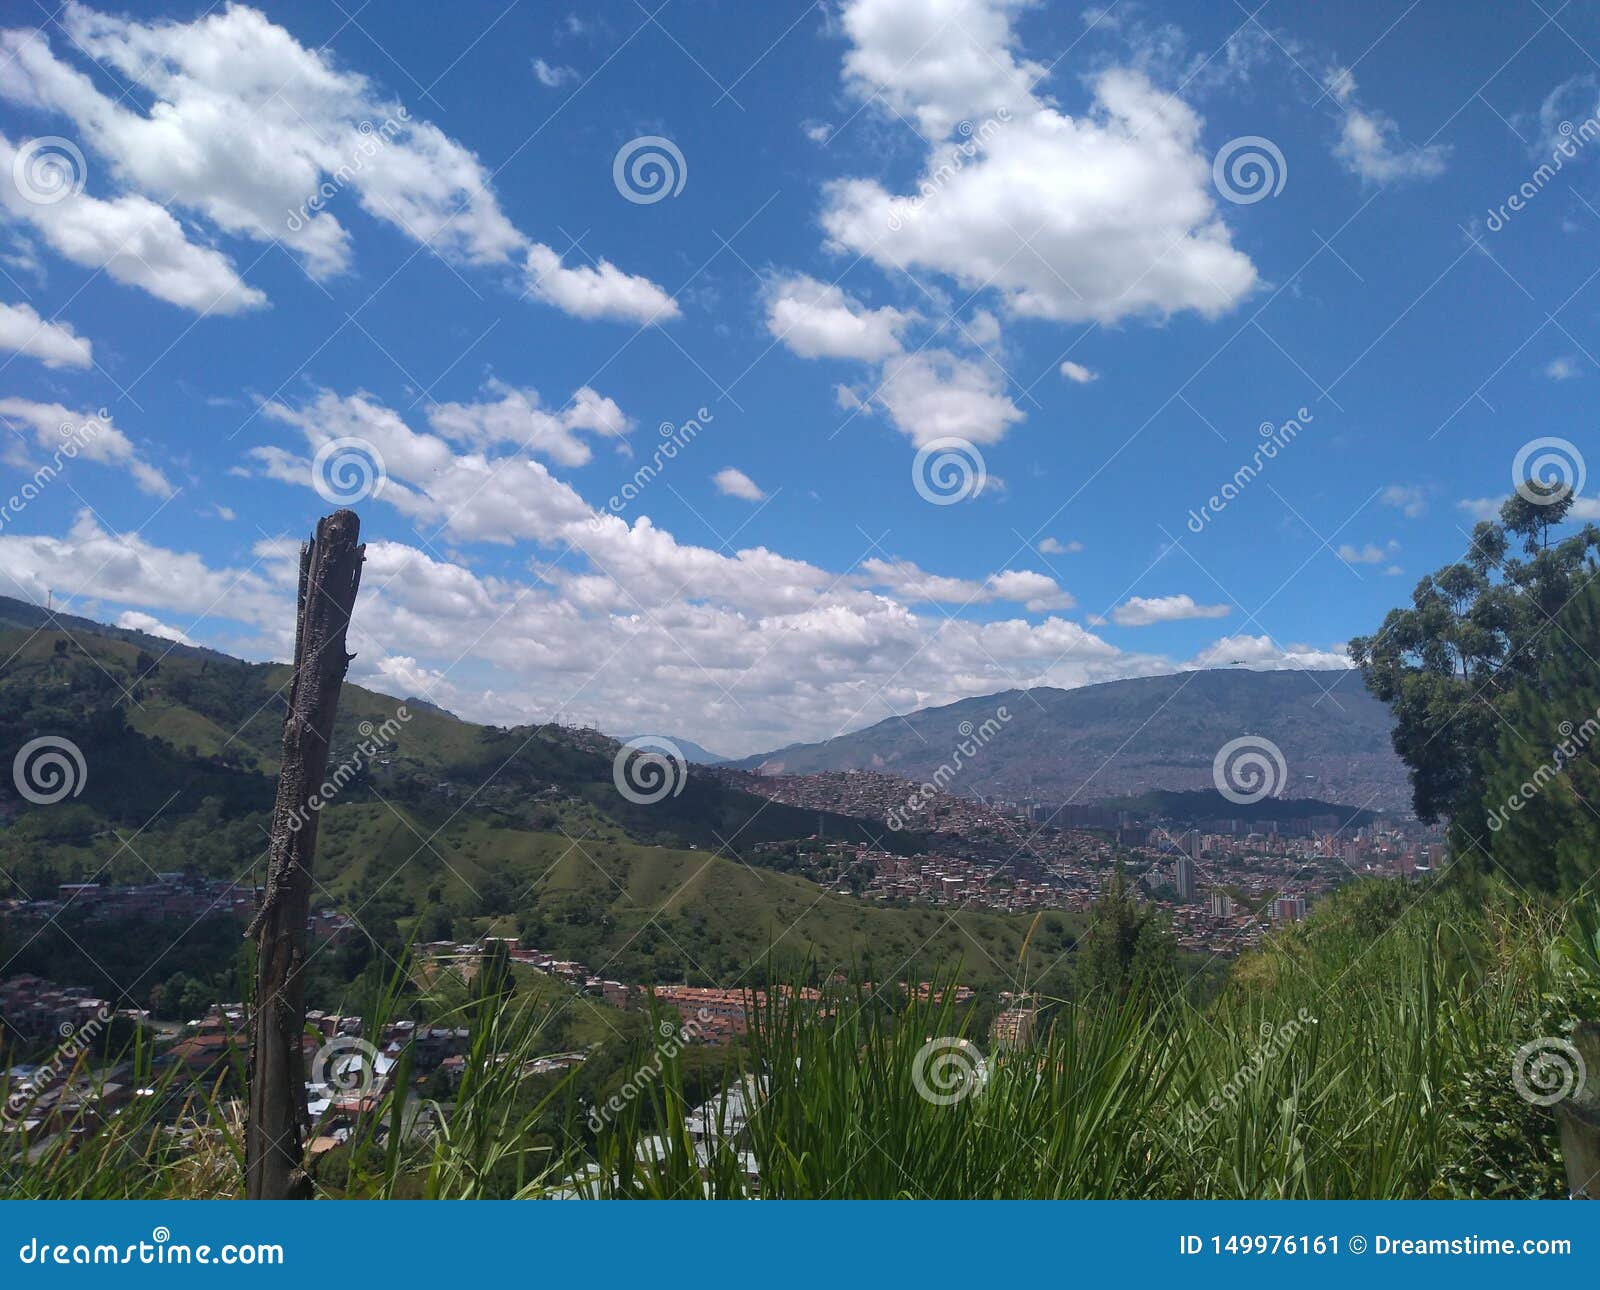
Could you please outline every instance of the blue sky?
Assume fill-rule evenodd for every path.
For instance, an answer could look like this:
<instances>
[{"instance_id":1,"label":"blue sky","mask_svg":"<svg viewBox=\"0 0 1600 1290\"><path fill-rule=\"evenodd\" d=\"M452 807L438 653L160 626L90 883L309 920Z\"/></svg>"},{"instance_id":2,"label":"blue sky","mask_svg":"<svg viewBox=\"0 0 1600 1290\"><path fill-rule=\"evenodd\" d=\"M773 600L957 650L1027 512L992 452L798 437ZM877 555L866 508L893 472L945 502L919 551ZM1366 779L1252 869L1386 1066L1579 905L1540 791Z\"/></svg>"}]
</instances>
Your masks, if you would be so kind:
<instances>
[{"instance_id":1,"label":"blue sky","mask_svg":"<svg viewBox=\"0 0 1600 1290\"><path fill-rule=\"evenodd\" d=\"M615 731L666 730L733 754L831 734L925 704L1032 683L1069 684L1211 664L1329 667L1428 571L1458 555L1477 513L1508 492L1519 451L1541 437L1575 471L1590 435L1600 212L1600 19L1579 5L1311 4L1058 5L965 0L752 4L668 4L169 7L166 13L13 5L0 51L0 494L60 468L0 515L0 590L264 659L288 653L294 544L330 506L315 487L318 451L345 440L385 481L356 503L369 545L353 678L502 724L562 715ZM929 444L982 469L983 488L950 504L927 481ZM628 156L665 157L667 192L628 177ZM61 423L83 450L59 461ZM1577 514L1600 513L1587 482Z\"/></svg>"}]
</instances>

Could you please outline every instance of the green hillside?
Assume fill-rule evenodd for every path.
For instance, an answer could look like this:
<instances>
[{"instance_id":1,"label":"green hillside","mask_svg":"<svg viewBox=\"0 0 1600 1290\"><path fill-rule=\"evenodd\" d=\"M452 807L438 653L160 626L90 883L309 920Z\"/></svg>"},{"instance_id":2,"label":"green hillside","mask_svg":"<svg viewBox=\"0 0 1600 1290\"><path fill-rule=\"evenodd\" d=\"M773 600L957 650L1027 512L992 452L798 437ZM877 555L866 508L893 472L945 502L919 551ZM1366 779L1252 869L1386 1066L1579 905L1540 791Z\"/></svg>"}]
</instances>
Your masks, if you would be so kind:
<instances>
[{"instance_id":1,"label":"green hillside","mask_svg":"<svg viewBox=\"0 0 1600 1290\"><path fill-rule=\"evenodd\" d=\"M787 964L851 965L890 975L918 962L966 963L971 980L1006 981L1016 972L1027 918L883 907L827 892L805 879L759 867L756 844L808 837L822 824L830 839L874 839L887 832L878 824L788 807L725 786L692 766L679 793L647 806L625 800L612 780L615 743L588 730L480 727L428 706L408 706L357 686L345 686L329 763L357 767L321 814L316 875L320 902L352 914L378 946L397 950L406 941L518 930L532 943L617 978L727 983L768 951ZM0 630L0 753L8 764L25 741L44 734L73 741L88 768L79 794L45 806L21 799L7 775L0 841L0 896L33 899L64 881L147 882L154 872L176 870L251 883L261 880L289 669L183 649L125 630L102 635L80 619L67 632L30 627ZM1050 916L1035 934L1029 959L1037 973L1072 944L1077 925L1065 916ZM73 928L63 923L31 951L29 971L50 966L50 954L66 955L84 980L97 974L93 961L72 956ZM892 845L911 849L918 839L890 833Z\"/></svg>"}]
</instances>

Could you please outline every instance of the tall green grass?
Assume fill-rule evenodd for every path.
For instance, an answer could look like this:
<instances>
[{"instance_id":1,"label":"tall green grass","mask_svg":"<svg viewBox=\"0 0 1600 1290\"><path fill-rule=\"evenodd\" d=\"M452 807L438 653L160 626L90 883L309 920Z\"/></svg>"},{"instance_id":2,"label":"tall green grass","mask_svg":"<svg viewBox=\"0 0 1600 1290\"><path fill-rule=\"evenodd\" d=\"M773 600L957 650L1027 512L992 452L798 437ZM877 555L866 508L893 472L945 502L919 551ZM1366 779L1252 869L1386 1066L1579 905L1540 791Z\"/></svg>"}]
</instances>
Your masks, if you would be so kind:
<instances>
[{"instance_id":1,"label":"tall green grass","mask_svg":"<svg viewBox=\"0 0 1600 1290\"><path fill-rule=\"evenodd\" d=\"M1113 996L1053 1001L1036 1044L1018 1053L988 1055L977 1078L975 1014L954 1004L849 986L831 987L819 1006L771 1006L756 1013L748 1044L724 1050L720 1084L756 1089L748 1125L735 1139L697 1141L689 1121L696 1071L674 1042L638 1047L621 1065L625 1073L646 1071L603 1117L578 1094L577 1076L529 1091L518 1067L547 1046L552 1007L496 997L460 1005L473 1034L466 1081L432 1135L408 1132L420 1099L393 1099L318 1177L321 1195L479 1197L1343 1198L1564 1195L1551 1114L1518 1098L1511 1082L1511 1056L1523 1043L1600 1013L1600 961L1593 917L1552 910L1487 884L1419 892L1402 884L1360 883L1237 964L1217 998ZM234 1150L227 1116L214 1106L216 1149L201 1161L147 1148L162 1137L133 1119L7 1173L25 1195L223 1195ZM969 1077L943 1083L930 1043ZM398 987L371 1015L403 1006Z\"/></svg>"},{"instance_id":2,"label":"tall green grass","mask_svg":"<svg viewBox=\"0 0 1600 1290\"><path fill-rule=\"evenodd\" d=\"M929 1037L963 1037L966 1020L953 1007L911 1002L891 1008L857 994L828 1000L828 1017L782 1008L761 1014L740 1075L763 1079L766 1096L743 1138L700 1161L680 1132L684 1107L671 1064L633 1116L620 1118L599 1146L603 1163L579 1189L593 1196L1020 1197L1381 1198L1565 1194L1550 1113L1517 1097L1511 1079L1511 1055L1525 1042L1600 1011L1600 983L1562 953L1563 918L1494 888L1439 890L1415 904L1416 892L1398 885L1368 884L1346 893L1309 925L1281 936L1237 970L1219 998L1202 1007L1186 999L1096 998L1061 1007L1034 1049L989 1060L984 1086L949 1106L920 1097L910 1076ZM750 1152L760 1165L759 1189L748 1185L735 1148Z\"/></svg>"}]
</instances>

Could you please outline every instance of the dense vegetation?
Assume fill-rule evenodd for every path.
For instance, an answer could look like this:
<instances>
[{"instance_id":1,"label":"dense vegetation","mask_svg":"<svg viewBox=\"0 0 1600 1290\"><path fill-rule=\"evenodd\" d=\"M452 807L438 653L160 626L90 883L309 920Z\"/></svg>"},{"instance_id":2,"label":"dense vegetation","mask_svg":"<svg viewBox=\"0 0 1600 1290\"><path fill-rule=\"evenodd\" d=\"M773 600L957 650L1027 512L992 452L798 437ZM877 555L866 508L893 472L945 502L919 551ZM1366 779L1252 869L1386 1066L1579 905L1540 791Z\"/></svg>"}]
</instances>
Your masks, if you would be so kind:
<instances>
[{"instance_id":1,"label":"dense vegetation","mask_svg":"<svg viewBox=\"0 0 1600 1290\"><path fill-rule=\"evenodd\" d=\"M1493 749L1484 756L1485 782L1482 816L1486 831L1468 851L1485 853L1494 864L1522 884L1549 891L1579 891L1593 886L1600 864L1600 663L1600 582L1592 577L1554 617L1539 673L1520 682L1503 700L1502 722Z\"/></svg>"},{"instance_id":2,"label":"dense vegetation","mask_svg":"<svg viewBox=\"0 0 1600 1290\"><path fill-rule=\"evenodd\" d=\"M450 1002L473 1028L473 1047L446 1131L412 1137L396 1099L383 1106L351 1143L319 1160L315 1171L321 1195L478 1197L511 1195L865 1197L1384 1197L1561 1196L1563 1168L1550 1112L1517 1096L1511 1067L1516 1049L1600 1010L1600 966L1594 934L1503 884L1485 881L1432 890L1376 879L1343 890L1306 922L1240 962L1220 997L1206 1005L1137 987L1092 991L1048 1014L1037 1045L974 1062L988 1042L964 1008L834 983L821 1006L765 1010L747 1046L720 1051L664 1044L655 1018L627 1012L631 1033L599 1048L594 1064L565 1077L518 1078L520 1058L551 1051L570 1002L479 989ZM234 1196L240 1188L237 1138L213 1128L179 1151L138 1107L90 1133L77 1151L46 1152L2 1181L8 1195ZM760 1110L738 1138L707 1144L692 1136L685 1112L721 1087L754 1079ZM930 1065L928 1040L942 1043L945 1065ZM211 1124L231 1122L221 1103L206 1110ZM367 1005L374 1023L384 1014L381 998ZM593 1114L613 1096L615 1113Z\"/></svg>"},{"instance_id":3,"label":"dense vegetation","mask_svg":"<svg viewBox=\"0 0 1600 1290\"><path fill-rule=\"evenodd\" d=\"M1498 522L1478 522L1463 558L1419 580L1408 607L1392 610L1375 636L1354 638L1348 648L1374 695L1394 709L1394 747L1409 767L1416 813L1425 820L1449 819L1455 853L1481 858L1495 799L1487 784L1507 722L1518 738L1549 748L1550 732L1516 729L1516 718L1538 720L1528 708L1530 686L1545 700L1566 707L1562 676L1540 677L1567 630L1558 620L1595 579L1600 529L1591 523L1566 538L1553 537L1577 500L1569 487L1527 482L1503 505Z\"/></svg>"},{"instance_id":4,"label":"dense vegetation","mask_svg":"<svg viewBox=\"0 0 1600 1290\"><path fill-rule=\"evenodd\" d=\"M808 837L821 825L830 839L877 839L892 849L914 849L921 839L843 816L799 810L726 787L711 774L691 768L681 793L644 807L619 795L612 778L613 743L591 731L476 726L423 704L409 704L402 723L394 700L350 684L342 696L330 765L351 764L365 729L389 732L319 816L318 900L354 913L362 933L355 948L313 961L314 998L325 1002L370 961L394 958L407 940L469 939L493 928L623 980L733 981L770 950L778 963L856 966L965 959L975 983L1004 980L994 964L1015 962L1029 922L1024 916L886 908L823 892L804 878L770 870L760 844ZM42 732L70 739L82 750L89 771L81 795L38 808L23 802L11 825L0 824L0 898L50 895L64 881L149 882L154 871L180 871L252 884L260 879L281 734L286 668L251 664L74 619L69 630L0 631L0 724L7 761L24 740ZM180 995L194 980L237 997L238 927L222 922L175 930L148 924L117 930L116 951L86 954L108 929L71 910L41 936L28 927L0 933L0 952L27 951L11 968L119 995L119 984L135 983L134 1002L150 1006L165 986ZM1051 914L1029 950L1037 968L1057 962L1080 930L1080 919Z\"/></svg>"}]
</instances>

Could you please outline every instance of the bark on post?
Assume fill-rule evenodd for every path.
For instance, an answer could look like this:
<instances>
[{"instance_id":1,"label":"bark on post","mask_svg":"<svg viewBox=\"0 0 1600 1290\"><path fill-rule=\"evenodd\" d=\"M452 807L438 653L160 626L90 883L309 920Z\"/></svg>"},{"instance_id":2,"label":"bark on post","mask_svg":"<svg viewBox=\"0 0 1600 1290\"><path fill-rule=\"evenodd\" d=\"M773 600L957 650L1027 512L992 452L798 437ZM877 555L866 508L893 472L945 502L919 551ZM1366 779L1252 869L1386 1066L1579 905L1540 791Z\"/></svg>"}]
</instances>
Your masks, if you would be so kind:
<instances>
[{"instance_id":1,"label":"bark on post","mask_svg":"<svg viewBox=\"0 0 1600 1290\"><path fill-rule=\"evenodd\" d=\"M302 1170L303 1136L307 1129L302 1038L305 1022L303 969L318 817L309 800L324 778L340 689L352 655L346 653L346 634L364 557L356 513L343 508L319 520L313 540L301 548L294 669L284 730L280 773L273 817L265 895L247 934L256 940L257 958L246 1146L246 1193L250 1199L295 1199L310 1196L309 1180Z\"/></svg>"},{"instance_id":2,"label":"bark on post","mask_svg":"<svg viewBox=\"0 0 1600 1290\"><path fill-rule=\"evenodd\" d=\"M1569 1193L1573 1199L1600 1200L1600 1023L1584 1022L1575 1029L1572 1040L1580 1058L1579 1077L1587 1076L1571 1096L1556 1105L1561 1147L1568 1175Z\"/></svg>"}]
</instances>

